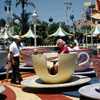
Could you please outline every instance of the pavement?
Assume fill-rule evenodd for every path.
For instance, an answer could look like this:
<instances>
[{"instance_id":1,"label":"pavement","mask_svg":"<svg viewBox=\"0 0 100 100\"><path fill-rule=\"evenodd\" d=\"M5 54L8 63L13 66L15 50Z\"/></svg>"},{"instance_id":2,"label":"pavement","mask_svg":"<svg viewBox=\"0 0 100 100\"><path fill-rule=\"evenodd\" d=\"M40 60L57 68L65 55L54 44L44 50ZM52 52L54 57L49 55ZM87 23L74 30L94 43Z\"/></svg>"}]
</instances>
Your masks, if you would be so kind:
<instances>
[{"instance_id":1,"label":"pavement","mask_svg":"<svg viewBox=\"0 0 100 100\"><path fill-rule=\"evenodd\" d=\"M5 79L0 80L0 84L4 86L5 87L5 91L4 92L0 94L0 100L92 100L89 98L87 98L80 96L79 92L78 94L78 89L83 86L89 84L96 82L98 82L96 76L95 78L95 74L93 73L91 74L90 72L90 76L92 76L92 80L90 82L83 85L69 87L59 88L45 88L47 89L41 88L35 88L29 87L22 85L14 84L10 83L10 78L8 82L7 83ZM30 67L30 71L28 67L28 70L23 62L20 67L21 71L20 73L21 73L23 80L30 79L28 78L33 78L37 77L37 76L32 67ZM23 68L24 67L26 68Z\"/></svg>"},{"instance_id":2,"label":"pavement","mask_svg":"<svg viewBox=\"0 0 100 100\"><path fill-rule=\"evenodd\" d=\"M61 89L40 89L28 87L22 85L14 84L10 83L10 78L8 82L4 81L6 80L1 80L0 83L5 87L5 91L4 92L0 94L0 100L78 100L80 99L76 97L72 97L64 95L63 92L66 90L64 89L59 88ZM21 72L23 79L24 80L29 78L33 78L37 76L35 73L27 72Z\"/></svg>"}]
</instances>

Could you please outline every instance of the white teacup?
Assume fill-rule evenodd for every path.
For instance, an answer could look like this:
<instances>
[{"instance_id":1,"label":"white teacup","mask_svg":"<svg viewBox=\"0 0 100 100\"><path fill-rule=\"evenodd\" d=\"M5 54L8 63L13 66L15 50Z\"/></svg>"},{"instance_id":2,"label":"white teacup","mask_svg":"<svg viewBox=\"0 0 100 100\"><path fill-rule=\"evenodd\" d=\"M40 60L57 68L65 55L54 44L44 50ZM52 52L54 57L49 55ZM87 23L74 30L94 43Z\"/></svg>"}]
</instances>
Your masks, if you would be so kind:
<instances>
[{"instance_id":1,"label":"white teacup","mask_svg":"<svg viewBox=\"0 0 100 100\"><path fill-rule=\"evenodd\" d=\"M60 83L68 81L72 76L72 75L77 67L78 66L80 66L88 62L89 58L88 54L84 52L79 53L79 54L74 52L73 53L65 54L58 54L58 73L55 75L53 75L49 74L48 70L47 69L47 63L46 56L44 55L38 56L40 55L32 55L32 61L34 68L35 71L41 80L45 83ZM79 64L78 63L78 58L83 54L85 54L87 56L87 60Z\"/></svg>"}]
</instances>

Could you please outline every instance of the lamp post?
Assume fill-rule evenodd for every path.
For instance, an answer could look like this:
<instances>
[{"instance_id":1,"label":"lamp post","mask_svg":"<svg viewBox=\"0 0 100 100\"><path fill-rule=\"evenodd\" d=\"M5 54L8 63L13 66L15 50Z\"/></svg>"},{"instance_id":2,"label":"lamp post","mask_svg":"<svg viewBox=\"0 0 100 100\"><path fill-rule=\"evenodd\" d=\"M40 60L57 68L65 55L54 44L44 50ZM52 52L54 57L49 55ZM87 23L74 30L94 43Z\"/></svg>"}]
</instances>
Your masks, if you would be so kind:
<instances>
[{"instance_id":1,"label":"lamp post","mask_svg":"<svg viewBox=\"0 0 100 100\"><path fill-rule=\"evenodd\" d=\"M68 10L71 9L72 2L67 0L68 1L64 1L64 3L66 6L66 13L67 23L68 21Z\"/></svg>"},{"instance_id":2,"label":"lamp post","mask_svg":"<svg viewBox=\"0 0 100 100\"><path fill-rule=\"evenodd\" d=\"M74 38L75 40L75 23L73 22L74 18L74 14L72 14L71 13L70 18L72 20L73 26L73 30Z\"/></svg>"},{"instance_id":3,"label":"lamp post","mask_svg":"<svg viewBox=\"0 0 100 100\"><path fill-rule=\"evenodd\" d=\"M34 24L34 32L35 36L34 41L34 45L36 48L37 44L36 37L37 39L36 34L36 20L38 16L35 10L32 15Z\"/></svg>"},{"instance_id":4,"label":"lamp post","mask_svg":"<svg viewBox=\"0 0 100 100\"><path fill-rule=\"evenodd\" d=\"M12 9L11 8L12 4L11 0L6 0L4 1L5 5L4 8L7 13L7 23L8 25L11 20L12 22L11 18L12 18L11 14L12 16Z\"/></svg>"},{"instance_id":5,"label":"lamp post","mask_svg":"<svg viewBox=\"0 0 100 100\"><path fill-rule=\"evenodd\" d=\"M86 47L88 47L88 41L87 38L88 40L87 33L87 20L85 21L86 23Z\"/></svg>"}]
</instances>

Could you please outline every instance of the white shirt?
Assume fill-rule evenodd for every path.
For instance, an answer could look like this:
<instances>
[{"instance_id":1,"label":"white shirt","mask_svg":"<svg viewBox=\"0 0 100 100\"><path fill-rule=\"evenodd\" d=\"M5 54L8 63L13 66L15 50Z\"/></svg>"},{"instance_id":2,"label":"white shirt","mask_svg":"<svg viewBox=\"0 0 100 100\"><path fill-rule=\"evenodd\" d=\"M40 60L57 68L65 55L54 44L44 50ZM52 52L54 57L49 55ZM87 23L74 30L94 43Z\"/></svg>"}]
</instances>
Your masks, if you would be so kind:
<instances>
[{"instance_id":1,"label":"white shirt","mask_svg":"<svg viewBox=\"0 0 100 100\"><path fill-rule=\"evenodd\" d=\"M77 46L76 46L72 49L75 50L79 50L81 49Z\"/></svg>"},{"instance_id":2,"label":"white shirt","mask_svg":"<svg viewBox=\"0 0 100 100\"><path fill-rule=\"evenodd\" d=\"M72 48L68 47L67 47L69 51L74 50Z\"/></svg>"},{"instance_id":3,"label":"white shirt","mask_svg":"<svg viewBox=\"0 0 100 100\"><path fill-rule=\"evenodd\" d=\"M75 39L74 41L76 44L76 46L79 46L78 40Z\"/></svg>"},{"instance_id":4,"label":"white shirt","mask_svg":"<svg viewBox=\"0 0 100 100\"><path fill-rule=\"evenodd\" d=\"M10 52L12 52L14 57L18 57L20 54L20 49L14 41L10 46Z\"/></svg>"}]
</instances>

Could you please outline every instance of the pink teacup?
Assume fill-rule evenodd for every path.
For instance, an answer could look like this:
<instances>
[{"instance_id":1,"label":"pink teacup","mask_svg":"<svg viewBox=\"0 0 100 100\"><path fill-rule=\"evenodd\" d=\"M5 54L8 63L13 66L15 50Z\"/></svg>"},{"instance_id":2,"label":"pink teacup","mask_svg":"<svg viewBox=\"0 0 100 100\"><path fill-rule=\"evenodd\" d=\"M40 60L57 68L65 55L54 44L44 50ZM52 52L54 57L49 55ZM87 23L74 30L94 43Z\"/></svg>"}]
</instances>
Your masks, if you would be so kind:
<instances>
[{"instance_id":1,"label":"pink teacup","mask_svg":"<svg viewBox=\"0 0 100 100\"><path fill-rule=\"evenodd\" d=\"M99 80L100 82L100 54L96 55L98 56L93 56L95 55L92 56L93 66L95 70L95 73Z\"/></svg>"},{"instance_id":2,"label":"pink teacup","mask_svg":"<svg viewBox=\"0 0 100 100\"><path fill-rule=\"evenodd\" d=\"M30 55L30 57L23 55L22 54L23 59L27 66L33 66L32 61L32 59ZM32 53L34 48L23 48L25 49L20 49L25 53L27 53L31 55ZM36 49L41 50L45 53L46 53L50 52L50 48L46 48L40 47Z\"/></svg>"},{"instance_id":3,"label":"pink teacup","mask_svg":"<svg viewBox=\"0 0 100 100\"><path fill-rule=\"evenodd\" d=\"M84 48L86 49L74 50L69 52L75 52L80 53L81 52L85 52L89 55L90 59L89 59L88 63L87 63L83 65L78 67L79 68L74 71L83 71L87 70L90 65L92 60L93 50L92 48ZM86 55L82 54L84 55L81 55L78 61L78 64L81 63L87 59Z\"/></svg>"}]
</instances>

